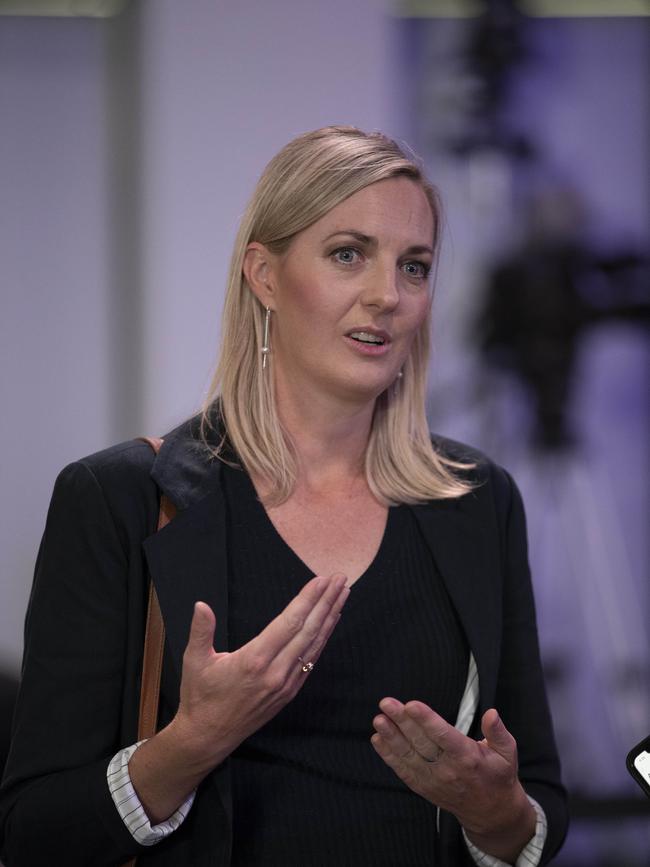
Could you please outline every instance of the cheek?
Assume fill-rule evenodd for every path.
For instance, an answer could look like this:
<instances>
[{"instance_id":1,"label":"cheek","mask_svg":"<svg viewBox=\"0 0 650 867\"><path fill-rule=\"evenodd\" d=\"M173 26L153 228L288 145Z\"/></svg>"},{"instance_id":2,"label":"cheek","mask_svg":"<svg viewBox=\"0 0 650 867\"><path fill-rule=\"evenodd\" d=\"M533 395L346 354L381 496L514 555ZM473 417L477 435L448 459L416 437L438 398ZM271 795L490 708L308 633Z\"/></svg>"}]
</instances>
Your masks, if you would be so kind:
<instances>
[{"instance_id":1,"label":"cheek","mask_svg":"<svg viewBox=\"0 0 650 867\"><path fill-rule=\"evenodd\" d=\"M296 327L305 326L313 322L320 322L325 323L336 319L341 312L341 304L337 294L329 284L312 278L308 281L292 281L286 284L282 296L282 307L279 312Z\"/></svg>"},{"instance_id":2,"label":"cheek","mask_svg":"<svg viewBox=\"0 0 650 867\"><path fill-rule=\"evenodd\" d=\"M407 323L407 329L415 333L427 318L430 309L431 299L428 293L424 293L410 299L412 303L410 305L406 317Z\"/></svg>"},{"instance_id":3,"label":"cheek","mask_svg":"<svg viewBox=\"0 0 650 867\"><path fill-rule=\"evenodd\" d=\"M294 352L310 351L316 345L331 338L331 326L337 318L333 302L333 293L329 291L313 278L308 281L295 280L284 285L276 325L277 341L289 351Z\"/></svg>"},{"instance_id":4,"label":"cheek","mask_svg":"<svg viewBox=\"0 0 650 867\"><path fill-rule=\"evenodd\" d=\"M315 290L302 292L291 299L291 303L285 315L285 322L294 330L311 332L315 336L314 332L318 333L328 323L335 317L330 304L322 299Z\"/></svg>"},{"instance_id":5,"label":"cheek","mask_svg":"<svg viewBox=\"0 0 650 867\"><path fill-rule=\"evenodd\" d=\"M428 321L428 316L430 309L430 297L426 297L423 302L419 299L413 305L409 307L408 313L405 312L402 329L401 352L405 357L410 352L414 342L423 325Z\"/></svg>"}]
</instances>

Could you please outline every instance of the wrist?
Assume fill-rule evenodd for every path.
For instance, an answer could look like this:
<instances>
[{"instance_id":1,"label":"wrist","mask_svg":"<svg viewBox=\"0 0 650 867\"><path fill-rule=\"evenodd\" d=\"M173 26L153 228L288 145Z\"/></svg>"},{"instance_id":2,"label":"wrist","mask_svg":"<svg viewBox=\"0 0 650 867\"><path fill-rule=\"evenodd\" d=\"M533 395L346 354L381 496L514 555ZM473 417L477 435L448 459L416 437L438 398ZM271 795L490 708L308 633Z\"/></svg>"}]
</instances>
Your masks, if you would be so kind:
<instances>
[{"instance_id":1,"label":"wrist","mask_svg":"<svg viewBox=\"0 0 650 867\"><path fill-rule=\"evenodd\" d=\"M499 811L505 818L501 821L497 820L486 829L472 829L464 826L464 831L468 840L482 852L510 864L514 864L524 848L535 835L537 820L537 814L522 786L519 782L511 800L506 808Z\"/></svg>"},{"instance_id":2,"label":"wrist","mask_svg":"<svg viewBox=\"0 0 650 867\"><path fill-rule=\"evenodd\" d=\"M161 738L167 749L173 752L188 773L201 779L209 773L227 757L228 751L215 744L205 733L179 711L169 724L155 736Z\"/></svg>"}]
</instances>

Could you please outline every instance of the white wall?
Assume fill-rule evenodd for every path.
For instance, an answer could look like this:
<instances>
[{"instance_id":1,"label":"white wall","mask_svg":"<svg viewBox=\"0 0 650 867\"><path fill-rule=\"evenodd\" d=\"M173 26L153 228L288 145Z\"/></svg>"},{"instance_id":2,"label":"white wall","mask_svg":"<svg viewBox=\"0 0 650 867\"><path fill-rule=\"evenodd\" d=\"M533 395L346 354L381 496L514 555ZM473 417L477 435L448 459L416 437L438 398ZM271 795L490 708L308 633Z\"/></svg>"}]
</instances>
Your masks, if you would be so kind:
<instances>
[{"instance_id":1,"label":"white wall","mask_svg":"<svg viewBox=\"0 0 650 867\"><path fill-rule=\"evenodd\" d=\"M2 355L2 499L0 527L0 665L19 666L22 625L34 561L54 476L66 462L139 432L161 433L197 408L214 359L227 262L238 219L258 175L272 154L297 132L340 121L392 132L392 75L389 63L389 24L384 12L385 0L332 1L325 3L201 0L140 0L120 22L66 19L0 18L0 343Z\"/></svg>"},{"instance_id":2,"label":"white wall","mask_svg":"<svg viewBox=\"0 0 650 867\"><path fill-rule=\"evenodd\" d=\"M102 30L96 21L0 19L0 404L1 472L0 567L0 663L16 667L21 649L22 623L36 550L55 473L71 459L107 444L108 419L106 394L109 380L107 347L108 227L105 205L106 155L102 95L104 60Z\"/></svg>"}]
</instances>

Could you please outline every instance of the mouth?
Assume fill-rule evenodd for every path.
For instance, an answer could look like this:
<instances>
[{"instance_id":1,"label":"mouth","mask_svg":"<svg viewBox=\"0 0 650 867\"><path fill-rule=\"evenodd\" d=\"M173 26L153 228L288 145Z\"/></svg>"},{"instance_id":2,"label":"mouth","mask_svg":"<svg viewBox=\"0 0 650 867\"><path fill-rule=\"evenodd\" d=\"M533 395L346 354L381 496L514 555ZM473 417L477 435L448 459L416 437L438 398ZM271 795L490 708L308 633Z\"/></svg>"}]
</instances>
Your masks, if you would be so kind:
<instances>
[{"instance_id":1,"label":"mouth","mask_svg":"<svg viewBox=\"0 0 650 867\"><path fill-rule=\"evenodd\" d=\"M391 341L391 336L388 332L378 329L370 327L361 327L350 330L346 333L345 338L348 342L350 347L354 349L356 353L367 357L378 356L382 356L389 352Z\"/></svg>"},{"instance_id":2,"label":"mouth","mask_svg":"<svg viewBox=\"0 0 650 867\"><path fill-rule=\"evenodd\" d=\"M346 334L347 337L359 343L371 346L383 346L390 343L390 337L386 332L373 329L360 329L351 331Z\"/></svg>"}]
</instances>

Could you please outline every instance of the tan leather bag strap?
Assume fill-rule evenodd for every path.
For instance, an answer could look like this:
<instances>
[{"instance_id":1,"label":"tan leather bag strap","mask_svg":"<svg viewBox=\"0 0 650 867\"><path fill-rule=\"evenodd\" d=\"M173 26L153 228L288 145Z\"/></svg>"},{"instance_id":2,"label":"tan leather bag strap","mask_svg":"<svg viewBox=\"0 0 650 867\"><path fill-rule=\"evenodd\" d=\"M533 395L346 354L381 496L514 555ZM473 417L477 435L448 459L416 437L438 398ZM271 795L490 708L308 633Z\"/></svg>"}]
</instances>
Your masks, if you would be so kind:
<instances>
[{"instance_id":1,"label":"tan leather bag strap","mask_svg":"<svg viewBox=\"0 0 650 867\"><path fill-rule=\"evenodd\" d=\"M159 603L153 582L150 580L144 647L138 726L138 740L152 737L156 733L165 631ZM161 495L157 531L161 530L172 520L176 513L175 507L165 494ZM140 439L148 443L157 455L163 443L162 438L152 437L140 437Z\"/></svg>"},{"instance_id":2,"label":"tan leather bag strap","mask_svg":"<svg viewBox=\"0 0 650 867\"><path fill-rule=\"evenodd\" d=\"M163 618L153 582L150 578L149 584L148 605L146 622L138 723L138 741L152 737L156 734L165 633ZM161 494L157 530L162 530L176 515L176 507L166 495ZM156 437L139 437L139 439L149 444L157 455L163 443L163 439ZM135 858L126 863L122 867L135 867Z\"/></svg>"}]
</instances>

